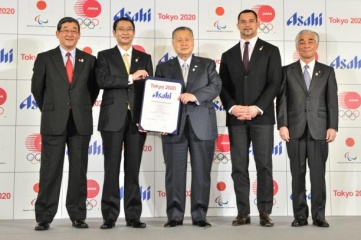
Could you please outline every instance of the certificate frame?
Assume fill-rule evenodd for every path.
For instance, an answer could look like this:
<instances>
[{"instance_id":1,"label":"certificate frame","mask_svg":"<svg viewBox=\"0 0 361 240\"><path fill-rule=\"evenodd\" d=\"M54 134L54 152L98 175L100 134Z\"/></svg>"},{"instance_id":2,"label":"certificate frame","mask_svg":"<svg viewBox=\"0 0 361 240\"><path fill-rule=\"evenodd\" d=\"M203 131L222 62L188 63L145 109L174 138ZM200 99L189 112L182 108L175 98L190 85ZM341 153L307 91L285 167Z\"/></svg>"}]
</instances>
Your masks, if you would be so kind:
<instances>
[{"instance_id":1,"label":"certificate frame","mask_svg":"<svg viewBox=\"0 0 361 240\"><path fill-rule=\"evenodd\" d=\"M181 103L178 96L183 92L184 87L183 80L165 78L155 77L147 77L145 80L144 92L139 125L139 129L143 131L168 133L170 135L178 135L179 123L181 109Z\"/></svg>"}]
</instances>

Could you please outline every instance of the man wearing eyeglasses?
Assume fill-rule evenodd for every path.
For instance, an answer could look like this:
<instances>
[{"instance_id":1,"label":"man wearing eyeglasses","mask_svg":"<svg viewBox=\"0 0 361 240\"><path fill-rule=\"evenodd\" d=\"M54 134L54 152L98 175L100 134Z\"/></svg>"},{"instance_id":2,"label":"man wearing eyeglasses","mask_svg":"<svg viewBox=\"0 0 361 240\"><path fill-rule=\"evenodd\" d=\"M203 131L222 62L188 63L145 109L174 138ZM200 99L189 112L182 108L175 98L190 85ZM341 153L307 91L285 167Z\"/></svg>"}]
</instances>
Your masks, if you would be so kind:
<instances>
[{"instance_id":1,"label":"man wearing eyeglasses","mask_svg":"<svg viewBox=\"0 0 361 240\"><path fill-rule=\"evenodd\" d=\"M90 138L93 132L92 107L98 95L99 91L95 79L96 58L76 48L77 43L80 37L80 28L77 19L66 17L60 20L57 26L56 36L59 40L60 45L54 49L38 54L34 65L31 83L31 90L41 112L41 123L40 130L42 137L41 162L39 188L39 192L35 206L35 212L37 224L34 230L47 230L56 214L58 206L62 178L65 150L66 145L68 149L69 169L69 175L67 191L66 207L74 228L88 228L86 217L87 180L88 150Z\"/></svg>"},{"instance_id":2,"label":"man wearing eyeglasses","mask_svg":"<svg viewBox=\"0 0 361 240\"><path fill-rule=\"evenodd\" d=\"M98 128L102 136L104 151L104 180L101 207L103 219L104 221L100 228L103 229L110 229L114 227L120 211L120 193L119 182L120 166L122 154L122 149L124 146L124 207L126 226L137 228L145 228L146 224L140 221L142 209L142 204L139 185L139 173L143 149L146 137L146 132L138 131L138 126L143 96L144 84L144 80L148 75L152 76L153 72L152 60L150 55L137 50L132 47L132 42L135 35L135 26L133 21L127 18L118 18L113 25L113 35L117 41L117 45L113 48L102 51L98 53L98 63L96 72L98 85L103 91L102 101L99 119Z\"/></svg>"}]
</instances>

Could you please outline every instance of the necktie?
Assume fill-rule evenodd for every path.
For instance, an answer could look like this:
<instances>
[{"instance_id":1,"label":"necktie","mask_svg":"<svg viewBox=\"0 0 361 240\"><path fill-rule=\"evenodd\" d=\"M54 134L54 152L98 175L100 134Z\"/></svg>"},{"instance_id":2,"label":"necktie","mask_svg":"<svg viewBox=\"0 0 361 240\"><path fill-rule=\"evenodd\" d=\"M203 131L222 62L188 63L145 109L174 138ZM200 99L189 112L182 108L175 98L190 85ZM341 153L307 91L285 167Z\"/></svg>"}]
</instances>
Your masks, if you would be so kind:
<instances>
[{"instance_id":1,"label":"necktie","mask_svg":"<svg viewBox=\"0 0 361 240\"><path fill-rule=\"evenodd\" d=\"M305 65L304 68L304 74L303 72L305 82L306 84L307 90L309 90L310 82L311 82L311 78L309 73L307 69L310 67L307 65Z\"/></svg>"},{"instance_id":2,"label":"necktie","mask_svg":"<svg viewBox=\"0 0 361 240\"><path fill-rule=\"evenodd\" d=\"M247 42L249 41L245 42L244 46L243 59L244 66L247 71L247 69L249 61L249 42Z\"/></svg>"},{"instance_id":3,"label":"necktie","mask_svg":"<svg viewBox=\"0 0 361 240\"><path fill-rule=\"evenodd\" d=\"M188 74L189 68L188 64L186 63L184 63L182 67L182 72L185 85L186 85L187 81Z\"/></svg>"},{"instance_id":4,"label":"necktie","mask_svg":"<svg viewBox=\"0 0 361 240\"><path fill-rule=\"evenodd\" d=\"M72 62L70 58L71 55L70 52L67 52L66 55L68 58L67 57L66 67L66 71L69 83L71 84L72 83L73 73L73 66Z\"/></svg>"},{"instance_id":5,"label":"necktie","mask_svg":"<svg viewBox=\"0 0 361 240\"><path fill-rule=\"evenodd\" d=\"M130 67L128 57L129 56L126 52L123 56L123 60L128 74L130 73Z\"/></svg>"}]
</instances>

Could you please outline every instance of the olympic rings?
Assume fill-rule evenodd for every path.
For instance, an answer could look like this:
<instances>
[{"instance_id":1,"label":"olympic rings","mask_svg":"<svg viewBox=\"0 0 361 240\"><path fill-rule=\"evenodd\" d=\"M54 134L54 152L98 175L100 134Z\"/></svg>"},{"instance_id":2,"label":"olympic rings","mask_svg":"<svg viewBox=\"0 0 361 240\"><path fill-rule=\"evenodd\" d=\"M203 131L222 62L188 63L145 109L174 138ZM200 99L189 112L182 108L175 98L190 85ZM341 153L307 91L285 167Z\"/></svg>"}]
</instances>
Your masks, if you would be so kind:
<instances>
[{"instance_id":1,"label":"olympic rings","mask_svg":"<svg viewBox=\"0 0 361 240\"><path fill-rule=\"evenodd\" d=\"M340 117L344 120L349 120L347 119L354 120L360 116L360 112L357 110L354 111L350 110L339 110L339 117Z\"/></svg>"},{"instance_id":2,"label":"olympic rings","mask_svg":"<svg viewBox=\"0 0 361 240\"><path fill-rule=\"evenodd\" d=\"M260 30L264 33L269 33L273 28L273 24L267 23L269 24L261 23L259 27Z\"/></svg>"},{"instance_id":3,"label":"olympic rings","mask_svg":"<svg viewBox=\"0 0 361 240\"><path fill-rule=\"evenodd\" d=\"M213 162L217 164L221 163L226 164L231 160L231 158L230 153L215 153L214 155Z\"/></svg>"},{"instance_id":4,"label":"olympic rings","mask_svg":"<svg viewBox=\"0 0 361 240\"><path fill-rule=\"evenodd\" d=\"M87 18L83 19L82 18L78 18L77 21L78 21L81 28L84 29L86 28L93 29L97 26L99 25L99 20L97 19L91 19Z\"/></svg>"},{"instance_id":5,"label":"olympic rings","mask_svg":"<svg viewBox=\"0 0 361 240\"><path fill-rule=\"evenodd\" d=\"M97 201L94 199L88 200L87 198L86 203L86 208L87 210L91 210L97 205Z\"/></svg>"},{"instance_id":6,"label":"olympic rings","mask_svg":"<svg viewBox=\"0 0 361 240\"><path fill-rule=\"evenodd\" d=\"M26 160L27 160L33 164L34 164L34 165L38 163L38 162L41 163L41 153L30 153L26 155Z\"/></svg>"}]
</instances>

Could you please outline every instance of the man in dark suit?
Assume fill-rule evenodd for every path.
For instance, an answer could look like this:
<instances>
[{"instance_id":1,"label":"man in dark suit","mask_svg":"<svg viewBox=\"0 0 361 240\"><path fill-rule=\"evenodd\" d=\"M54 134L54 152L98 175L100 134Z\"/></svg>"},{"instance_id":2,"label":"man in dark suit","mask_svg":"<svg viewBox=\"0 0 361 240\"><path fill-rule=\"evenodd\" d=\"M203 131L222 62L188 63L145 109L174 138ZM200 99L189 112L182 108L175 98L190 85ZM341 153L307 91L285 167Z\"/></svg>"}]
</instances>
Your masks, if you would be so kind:
<instances>
[{"instance_id":1,"label":"man in dark suit","mask_svg":"<svg viewBox=\"0 0 361 240\"><path fill-rule=\"evenodd\" d=\"M277 100L277 123L281 138L286 142L292 177L292 199L294 215L294 220L291 225L296 227L308 225L308 219L309 211L306 199L306 185L305 181L306 169L306 158L310 169L311 191L311 210L313 225L320 227L330 227L325 218L326 191L325 176L325 167L328 155L328 143L334 141L338 127L338 109L337 84L333 68L315 61L315 55L318 48L319 37L316 32L309 30L303 30L296 36L296 47L300 56L300 60L284 67L281 88Z\"/></svg>"},{"instance_id":2,"label":"man in dark suit","mask_svg":"<svg viewBox=\"0 0 361 240\"><path fill-rule=\"evenodd\" d=\"M118 18L113 25L113 34L116 39L118 44L113 48L102 51L98 53L97 80L99 87L104 90L103 94L98 126L98 130L101 132L104 150L104 180L101 207L104 221L100 229L109 229L114 227L120 211L120 200L119 177L123 143L124 145L124 205L126 225L135 228L145 228L146 224L140 221L142 209L141 193L139 187L139 174L143 148L147 133L138 131L138 126L143 96L144 84L144 79L148 76L153 74L152 60L150 55L139 51L132 47L132 43L135 33L135 26L133 21L127 18Z\"/></svg>"},{"instance_id":3,"label":"man in dark suit","mask_svg":"<svg viewBox=\"0 0 361 240\"><path fill-rule=\"evenodd\" d=\"M257 37L257 30L259 26L257 15L253 10L245 10L239 13L237 26L240 32L241 41L222 55L220 67L220 75L223 85L220 97L227 112L226 121L228 128L231 146L232 174L238 210L238 214L232 225L236 226L250 223L250 202L249 198L250 184L248 168L249 164L249 149L251 141L257 170L257 205L259 213L261 226L272 227L274 223L270 217L273 205L273 190L272 157L275 119L273 102L279 88L281 77L281 60L278 48L262 40Z\"/></svg>"},{"instance_id":4,"label":"man in dark suit","mask_svg":"<svg viewBox=\"0 0 361 240\"><path fill-rule=\"evenodd\" d=\"M217 97L221 89L221 81L216 71L216 67L215 62L210 59L193 56L194 40L193 31L187 27L177 27L172 34L172 45L178 57L157 66L156 73L156 77L163 77L173 79L183 79L186 86L184 92L178 97L182 103L182 110L180 114L180 124L178 136L162 135L162 141L163 153L166 165L166 177L167 213L168 221L163 227L175 227L183 224L185 210L186 192L187 155L189 150L190 154L192 171L191 196L191 213L193 225L204 227L210 227L211 225L206 218L208 208L210 191L210 175L215 146L215 140L218 135L217 129L216 116L212 100Z\"/></svg>"},{"instance_id":5,"label":"man in dark suit","mask_svg":"<svg viewBox=\"0 0 361 240\"><path fill-rule=\"evenodd\" d=\"M37 225L34 230L47 230L57 211L61 184L65 149L66 144L68 148L69 158L69 175L66 207L73 226L77 228L89 228L85 222L86 214L87 180L86 175L87 171L89 142L93 131L92 108L99 92L95 79L95 72L96 58L76 48L77 43L80 37L80 28L77 20L66 16L58 22L56 35L61 45L53 50L38 54L34 65L31 89L41 113L41 127L42 141L39 192L35 207Z\"/></svg>"}]
</instances>

